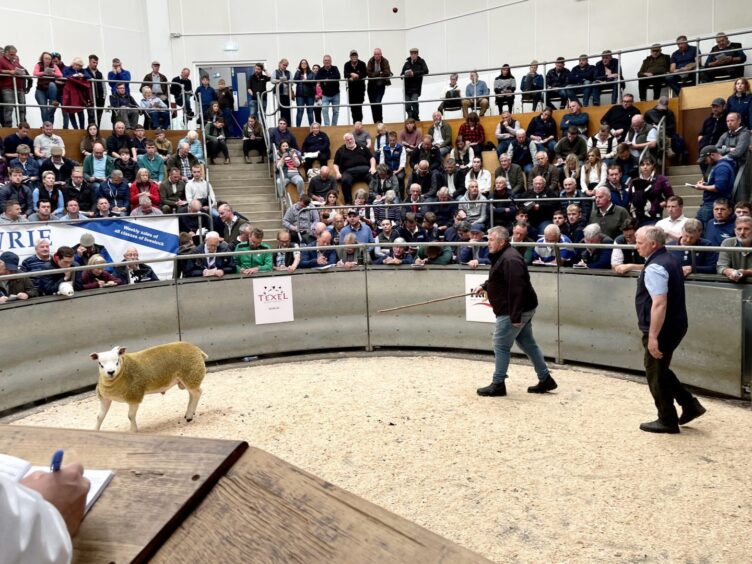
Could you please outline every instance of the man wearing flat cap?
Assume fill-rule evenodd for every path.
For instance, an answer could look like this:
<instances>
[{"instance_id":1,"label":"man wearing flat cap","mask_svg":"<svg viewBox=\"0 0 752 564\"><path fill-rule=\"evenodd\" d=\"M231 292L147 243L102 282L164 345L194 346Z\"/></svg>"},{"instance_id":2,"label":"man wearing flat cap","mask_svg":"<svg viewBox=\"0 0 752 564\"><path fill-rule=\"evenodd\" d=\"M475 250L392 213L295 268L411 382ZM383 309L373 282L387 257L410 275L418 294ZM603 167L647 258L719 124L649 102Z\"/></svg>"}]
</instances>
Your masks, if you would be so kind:
<instances>
[{"instance_id":1,"label":"man wearing flat cap","mask_svg":"<svg viewBox=\"0 0 752 564\"><path fill-rule=\"evenodd\" d=\"M30 277L0 281L0 303L17 300L25 300L38 296L38 290L34 285ZM0 254L0 276L17 274L19 267L19 257L13 252L7 251Z\"/></svg>"},{"instance_id":2,"label":"man wearing flat cap","mask_svg":"<svg viewBox=\"0 0 752 564\"><path fill-rule=\"evenodd\" d=\"M726 122L725 100L722 98L715 98L711 103L711 115L705 119L701 128L698 134L698 146L700 150L708 145L715 145L727 129ZM703 163L700 163L701 169L705 170Z\"/></svg>"},{"instance_id":3,"label":"man wearing flat cap","mask_svg":"<svg viewBox=\"0 0 752 564\"><path fill-rule=\"evenodd\" d=\"M669 73L671 62L670 56L662 53L661 45L656 43L651 46L650 55L644 59L641 67L638 72L639 81L638 88L641 102L647 100L647 91L649 87L653 89L653 99L659 99L661 87L665 81L665 77L661 76Z\"/></svg>"},{"instance_id":4,"label":"man wearing flat cap","mask_svg":"<svg viewBox=\"0 0 752 564\"><path fill-rule=\"evenodd\" d=\"M359 59L357 50L351 50L349 59L343 66L343 76L347 79L348 99L348 103L352 105L350 108L353 122L363 121L363 106L358 104L363 104L365 97L367 68L365 62Z\"/></svg>"},{"instance_id":5,"label":"man wearing flat cap","mask_svg":"<svg viewBox=\"0 0 752 564\"><path fill-rule=\"evenodd\" d=\"M410 49L410 55L406 60L401 70L401 74L404 78L405 106L405 110L408 117L420 122L418 100L421 94L422 88L423 76L430 73L425 60L420 57L418 48L414 47Z\"/></svg>"},{"instance_id":6,"label":"man wearing flat cap","mask_svg":"<svg viewBox=\"0 0 752 564\"><path fill-rule=\"evenodd\" d=\"M151 65L152 71L146 74L142 80L139 90L143 91L144 87L150 87L153 94L156 96L169 106L168 102L169 86L169 82L166 76L160 72L160 62L155 60Z\"/></svg>"}]
</instances>

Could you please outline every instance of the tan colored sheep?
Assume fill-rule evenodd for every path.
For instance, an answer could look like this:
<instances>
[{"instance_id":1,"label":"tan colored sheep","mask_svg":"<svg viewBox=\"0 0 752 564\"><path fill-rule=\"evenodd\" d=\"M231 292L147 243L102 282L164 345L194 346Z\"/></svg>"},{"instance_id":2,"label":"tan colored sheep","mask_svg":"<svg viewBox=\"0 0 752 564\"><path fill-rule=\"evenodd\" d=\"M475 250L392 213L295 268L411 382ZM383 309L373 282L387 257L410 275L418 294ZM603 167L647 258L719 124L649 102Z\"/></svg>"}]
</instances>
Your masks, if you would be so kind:
<instances>
[{"instance_id":1,"label":"tan colored sheep","mask_svg":"<svg viewBox=\"0 0 752 564\"><path fill-rule=\"evenodd\" d=\"M99 430L112 402L116 401L128 403L129 407L128 415L131 425L130 432L137 432L136 414L145 394L163 393L176 384L182 389L188 389L189 399L185 420L192 421L201 393L201 384L206 372L204 361L208 356L197 346L183 342L175 342L149 348L138 352L125 354L126 347L115 347L109 351L91 354L90 358L98 362L99 368L99 376L96 392L100 402L100 409L95 430Z\"/></svg>"}]
</instances>

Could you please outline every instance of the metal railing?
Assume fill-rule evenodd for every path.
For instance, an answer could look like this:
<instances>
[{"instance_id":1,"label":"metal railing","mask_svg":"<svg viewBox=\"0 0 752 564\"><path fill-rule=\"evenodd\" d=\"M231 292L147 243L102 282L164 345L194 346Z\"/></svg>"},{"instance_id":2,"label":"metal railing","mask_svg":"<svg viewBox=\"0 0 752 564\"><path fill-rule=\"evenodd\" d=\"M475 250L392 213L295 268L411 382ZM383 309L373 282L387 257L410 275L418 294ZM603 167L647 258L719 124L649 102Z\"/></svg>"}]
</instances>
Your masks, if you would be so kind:
<instances>
[{"instance_id":1,"label":"metal railing","mask_svg":"<svg viewBox=\"0 0 752 564\"><path fill-rule=\"evenodd\" d=\"M623 78L622 73L624 55L650 50L650 45L628 49L620 49L612 52L612 56L617 60L617 80L578 85L570 84L560 87L545 87L546 74L557 61L551 60L539 62L538 66L544 68L541 75L544 80L544 88L513 92L514 96L523 95L542 95L544 107L549 103L549 96L558 99L558 90L571 90L581 92L587 88L609 89L616 88L619 99L628 83L638 83L646 77ZM702 58L741 51L752 52L752 47L742 47L738 49L729 49L712 53L700 53L700 45L702 41L715 40L715 35L697 37L690 40L697 48L696 68L689 70L650 76L649 79L665 79L671 77L679 77L685 75L693 75L696 85L700 83L701 75L710 69L701 66ZM268 116L277 116L281 107L288 109L303 108L292 104L295 97L290 93L290 105L281 105L278 90L281 86L292 88L299 84L311 83L338 82L347 84L349 80L345 78L338 79L310 80L292 80L274 84L272 88L274 104L270 110L266 112ZM475 69L424 74L423 79L450 76L454 74L485 73L496 73L499 67L487 67ZM375 105L408 105L404 91L404 76L393 75L390 80L402 80L402 99L394 101L382 101ZM376 104L367 102L353 104L349 103L336 104L336 108L369 107ZM712 71L730 70L745 66L748 62L713 67ZM490 88L490 95L473 97L461 96L461 100L469 99L474 101L474 107L479 99L494 98L498 95ZM421 98L413 103L444 102L446 98ZM752 34L752 29L725 34L729 37ZM514 69L527 69L530 64L510 66L510 75ZM675 42L660 43L661 47L676 46ZM589 54L587 58L601 58L601 53ZM579 61L579 57L565 59L565 63ZM348 126L350 123L350 114L344 111ZM492 106L489 102L489 114ZM340 92L341 96L346 90ZM364 82L371 79L365 78Z\"/></svg>"},{"instance_id":2,"label":"metal railing","mask_svg":"<svg viewBox=\"0 0 752 564\"><path fill-rule=\"evenodd\" d=\"M95 123L99 121L97 112L110 112L114 114L120 111L136 111L140 115L152 112L168 112L171 117L172 112L183 113L182 124L187 125L188 121L185 101L189 99L196 103L196 96L194 92L185 89L184 85L180 84L182 91L183 105L170 108L170 91L163 93L167 97L166 108L149 108L138 105L136 107L128 106L97 105L96 83L102 84L106 102L114 96L111 88L118 84L139 85L138 92L142 85L149 86L145 81L132 80L117 80L85 78L90 84L91 98L92 105L65 105L58 103L39 104L35 103L19 103L19 92L17 80L22 80L30 82L49 79L43 76L35 76L31 74L17 74L12 77L14 102L0 102L0 109L6 106L13 106L16 123L21 123L21 107L25 115L26 108L37 108L41 110L54 111L58 109L62 111L75 109L75 113L89 112L88 123L92 123L91 116L93 112ZM66 82L70 78L62 77L49 77L50 82ZM179 83L167 82L168 88ZM31 87L23 92L25 100L26 93L31 91ZM157 124L151 124L156 128ZM127 94L133 96L132 92ZM138 103L134 96L134 101ZM101 123L97 123L98 128ZM81 129L86 129L82 125ZM170 119L172 126L172 117Z\"/></svg>"},{"instance_id":3,"label":"metal railing","mask_svg":"<svg viewBox=\"0 0 752 564\"><path fill-rule=\"evenodd\" d=\"M245 251L233 251L209 253L197 253L136 261L142 263L159 263L211 258L246 256L281 252L288 253L328 251L342 249L359 249L361 252L379 248L406 247L447 247L451 248L472 247L486 247L488 243L471 241L453 242L438 241L430 242L409 242L403 243L384 243L376 242L319 246L315 245L305 245L297 247L283 248L257 249ZM543 246L556 248L557 258L561 249L612 249L635 250L635 246L627 244L577 243L543 242L531 241L527 242L510 241L511 246L524 248ZM78 272L102 267L104 265L85 265L79 266L31 272L21 272L14 274L0 276L0 282L15 279L47 276L53 273ZM695 253L711 253L728 252L734 254L750 252L748 247L696 246L665 245L668 251L687 251ZM561 266L557 260L555 265L539 267L548 272L554 268L568 272L585 272L622 277L625 274L615 274L607 269L579 269L575 267ZM693 274L690 276L709 281L729 281L726 277L718 274L710 275ZM135 263L132 261L121 261L106 264L105 266L115 268ZM460 262L444 265L432 265L436 267L450 267L459 268L463 266ZM480 270L485 270L489 265L479 265ZM365 263L361 266L367 269L371 265ZM535 269L538 265L530 265Z\"/></svg>"}]
</instances>

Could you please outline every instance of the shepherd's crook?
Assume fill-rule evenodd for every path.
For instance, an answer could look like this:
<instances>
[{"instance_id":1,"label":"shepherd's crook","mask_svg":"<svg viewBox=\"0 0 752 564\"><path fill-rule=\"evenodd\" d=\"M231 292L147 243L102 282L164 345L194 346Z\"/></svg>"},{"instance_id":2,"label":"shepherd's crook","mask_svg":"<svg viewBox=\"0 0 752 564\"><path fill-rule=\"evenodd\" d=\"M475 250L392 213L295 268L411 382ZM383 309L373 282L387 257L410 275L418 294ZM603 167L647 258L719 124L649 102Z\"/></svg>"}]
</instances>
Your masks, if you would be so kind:
<instances>
[{"instance_id":1,"label":"shepherd's crook","mask_svg":"<svg viewBox=\"0 0 752 564\"><path fill-rule=\"evenodd\" d=\"M382 313L413 307L431 304L433 303L474 295L474 291L466 293L439 298L416 303L410 304L379 310L378 309L378 313Z\"/></svg>"}]
</instances>

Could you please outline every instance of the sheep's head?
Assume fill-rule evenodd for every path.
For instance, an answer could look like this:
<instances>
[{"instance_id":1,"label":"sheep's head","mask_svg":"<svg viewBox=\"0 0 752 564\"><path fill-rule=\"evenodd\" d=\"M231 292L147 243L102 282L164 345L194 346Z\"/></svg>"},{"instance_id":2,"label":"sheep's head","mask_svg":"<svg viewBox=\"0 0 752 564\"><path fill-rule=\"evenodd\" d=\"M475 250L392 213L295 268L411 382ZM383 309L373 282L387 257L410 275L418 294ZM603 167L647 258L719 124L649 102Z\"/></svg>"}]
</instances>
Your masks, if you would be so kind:
<instances>
[{"instance_id":1,"label":"sheep's head","mask_svg":"<svg viewBox=\"0 0 752 564\"><path fill-rule=\"evenodd\" d=\"M66 297L70 297L74 295L74 288L72 283L65 281L59 284L58 290L57 294Z\"/></svg>"},{"instance_id":2,"label":"sheep's head","mask_svg":"<svg viewBox=\"0 0 752 564\"><path fill-rule=\"evenodd\" d=\"M119 374L121 369L120 356L124 354L127 349L124 347L117 346L108 351L97 353L91 353L90 358L98 363L100 375L107 379L115 379Z\"/></svg>"}]
</instances>

